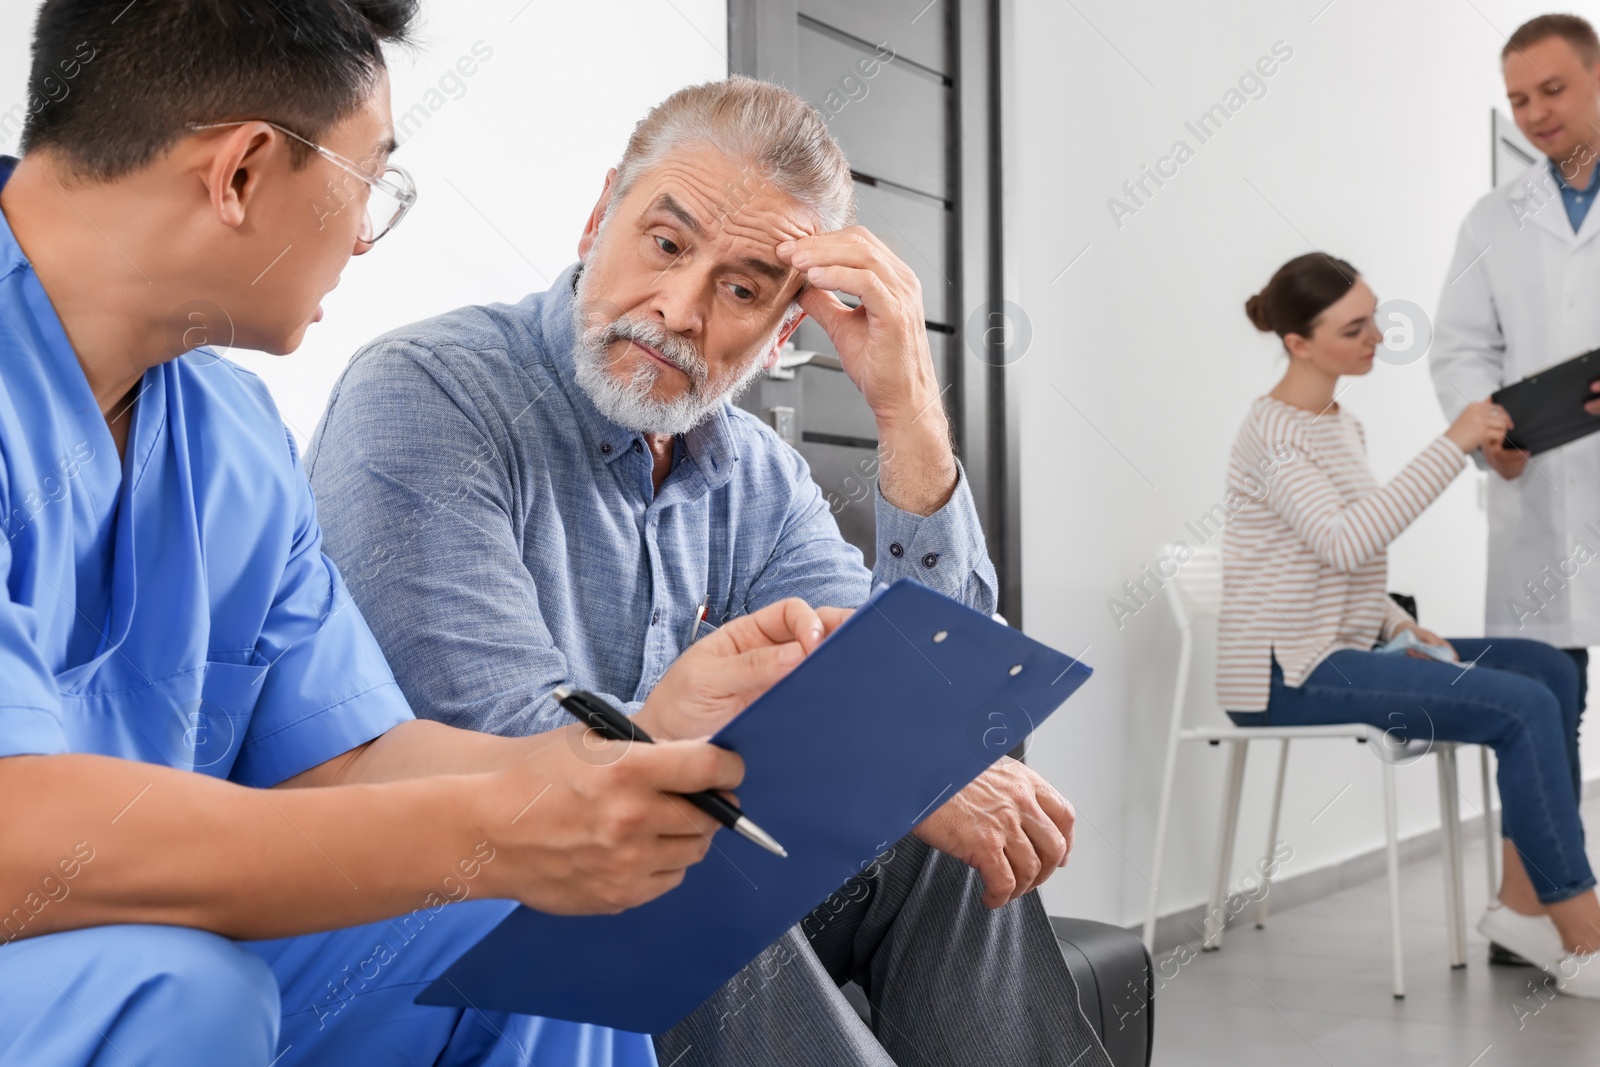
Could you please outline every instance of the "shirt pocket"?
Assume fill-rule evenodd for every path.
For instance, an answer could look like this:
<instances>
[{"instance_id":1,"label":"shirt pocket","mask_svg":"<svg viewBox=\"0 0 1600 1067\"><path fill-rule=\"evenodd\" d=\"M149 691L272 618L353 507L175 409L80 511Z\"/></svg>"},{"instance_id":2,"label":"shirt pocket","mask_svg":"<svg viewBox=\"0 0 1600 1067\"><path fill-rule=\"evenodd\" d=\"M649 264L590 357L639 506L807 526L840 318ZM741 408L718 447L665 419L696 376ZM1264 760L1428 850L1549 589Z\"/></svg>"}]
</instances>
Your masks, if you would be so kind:
<instances>
[{"instance_id":1,"label":"shirt pocket","mask_svg":"<svg viewBox=\"0 0 1600 1067\"><path fill-rule=\"evenodd\" d=\"M266 665L207 661L202 665L121 690L62 694L63 723L72 751L93 753L227 777L238 755L264 681Z\"/></svg>"},{"instance_id":2,"label":"shirt pocket","mask_svg":"<svg viewBox=\"0 0 1600 1067\"><path fill-rule=\"evenodd\" d=\"M198 692L179 693L169 740L176 766L223 778L228 776L242 746L245 734L264 685L268 665L210 660L205 665Z\"/></svg>"}]
</instances>

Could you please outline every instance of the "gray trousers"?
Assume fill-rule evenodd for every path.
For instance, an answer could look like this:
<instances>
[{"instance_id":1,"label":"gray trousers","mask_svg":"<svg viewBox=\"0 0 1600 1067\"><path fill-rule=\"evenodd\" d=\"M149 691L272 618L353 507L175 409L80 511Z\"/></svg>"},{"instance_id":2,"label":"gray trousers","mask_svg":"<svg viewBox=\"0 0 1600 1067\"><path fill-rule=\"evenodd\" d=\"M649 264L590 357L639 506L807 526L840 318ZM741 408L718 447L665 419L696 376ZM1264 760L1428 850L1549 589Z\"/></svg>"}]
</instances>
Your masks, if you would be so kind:
<instances>
[{"instance_id":1,"label":"gray trousers","mask_svg":"<svg viewBox=\"0 0 1600 1067\"><path fill-rule=\"evenodd\" d=\"M660 1067L895 1067L968 1067L991 1064L1018 1067L1110 1067L1110 1060L1078 1005L1078 992L1035 892L994 911L984 906L977 872L908 835L784 935L675 1028L654 1039ZM838 988L853 979L865 992L872 1006L870 1030Z\"/></svg>"}]
</instances>

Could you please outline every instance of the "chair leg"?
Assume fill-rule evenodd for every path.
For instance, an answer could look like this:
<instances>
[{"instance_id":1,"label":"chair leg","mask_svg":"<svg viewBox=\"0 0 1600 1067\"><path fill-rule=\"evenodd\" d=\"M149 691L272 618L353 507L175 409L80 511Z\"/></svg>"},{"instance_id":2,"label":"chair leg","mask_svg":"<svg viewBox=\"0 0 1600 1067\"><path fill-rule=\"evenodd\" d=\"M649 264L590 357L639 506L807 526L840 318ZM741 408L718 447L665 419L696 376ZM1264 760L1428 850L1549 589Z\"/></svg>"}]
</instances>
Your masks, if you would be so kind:
<instances>
[{"instance_id":1,"label":"chair leg","mask_svg":"<svg viewBox=\"0 0 1600 1067\"><path fill-rule=\"evenodd\" d=\"M1154 942L1163 859L1169 823L1171 799L1175 781L1176 758L1181 738L1181 729L1192 655L1192 636L1177 584L1167 590L1180 630L1180 649L1168 726L1168 735L1151 868L1145 921L1142 940L1146 951L1154 955Z\"/></svg>"},{"instance_id":2,"label":"chair leg","mask_svg":"<svg viewBox=\"0 0 1600 1067\"><path fill-rule=\"evenodd\" d=\"M1286 737L1281 741L1277 773L1264 857L1261 870L1262 894L1255 921L1256 929L1264 929L1269 912L1271 873L1274 868L1274 860L1289 751L1290 739Z\"/></svg>"},{"instance_id":3,"label":"chair leg","mask_svg":"<svg viewBox=\"0 0 1600 1067\"><path fill-rule=\"evenodd\" d=\"M1401 906L1399 886L1399 859L1395 768L1393 764L1383 762L1386 845L1389 897L1389 911L1393 981L1393 994L1396 999L1404 998L1403 959L1401 924Z\"/></svg>"},{"instance_id":4,"label":"chair leg","mask_svg":"<svg viewBox=\"0 0 1600 1067\"><path fill-rule=\"evenodd\" d=\"M1441 855L1444 885L1449 957L1452 969L1466 965L1464 911L1462 891L1462 874L1455 748L1453 744L1439 744L1435 750L1441 824Z\"/></svg>"},{"instance_id":5,"label":"chair leg","mask_svg":"<svg viewBox=\"0 0 1600 1067\"><path fill-rule=\"evenodd\" d=\"M1497 901L1499 885L1497 862L1500 849L1500 836L1493 808L1494 794L1492 790L1491 751L1488 745L1479 746L1482 807L1482 817L1484 822L1485 860L1487 883L1487 903L1491 905Z\"/></svg>"},{"instance_id":6,"label":"chair leg","mask_svg":"<svg viewBox=\"0 0 1600 1067\"><path fill-rule=\"evenodd\" d=\"M1236 835L1247 751L1248 741L1231 741L1225 796L1218 836L1218 850L1215 863L1212 890L1204 923L1203 951L1213 951L1220 948L1225 924L1227 891Z\"/></svg>"},{"instance_id":7,"label":"chair leg","mask_svg":"<svg viewBox=\"0 0 1600 1067\"><path fill-rule=\"evenodd\" d=\"M1461 785L1458 759L1459 745L1453 745L1449 763L1452 783L1450 810L1450 823L1454 857L1453 871L1456 924L1455 932L1457 957L1464 968L1467 962L1467 929L1465 903L1464 846L1461 824Z\"/></svg>"},{"instance_id":8,"label":"chair leg","mask_svg":"<svg viewBox=\"0 0 1600 1067\"><path fill-rule=\"evenodd\" d=\"M1142 938L1146 951L1154 955L1155 951L1154 940L1164 853L1169 825L1171 799L1174 786L1176 755L1179 739L1175 731L1169 740L1163 775L1149 880L1149 889L1146 914Z\"/></svg>"}]
</instances>

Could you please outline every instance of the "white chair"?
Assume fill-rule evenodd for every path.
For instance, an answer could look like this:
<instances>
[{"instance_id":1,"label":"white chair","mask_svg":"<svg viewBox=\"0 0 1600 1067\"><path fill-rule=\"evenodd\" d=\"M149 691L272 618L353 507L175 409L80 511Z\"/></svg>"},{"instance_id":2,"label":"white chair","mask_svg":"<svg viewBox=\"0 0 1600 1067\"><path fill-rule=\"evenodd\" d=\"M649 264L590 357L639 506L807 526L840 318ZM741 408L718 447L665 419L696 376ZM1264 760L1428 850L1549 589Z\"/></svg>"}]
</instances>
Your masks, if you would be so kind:
<instances>
[{"instance_id":1,"label":"white chair","mask_svg":"<svg viewBox=\"0 0 1600 1067\"><path fill-rule=\"evenodd\" d=\"M1272 857L1275 848L1291 740L1340 739L1366 743L1379 759L1383 781L1394 997L1404 997L1399 886L1399 862L1395 786L1395 765L1417 760L1430 751L1436 754L1442 826L1446 910L1451 967L1465 966L1466 956L1459 807L1454 743L1422 739L1401 740L1366 724L1295 727L1280 726L1236 727L1212 703L1214 724L1185 727L1184 712L1192 659L1194 622L1219 615L1222 595L1222 564L1220 546L1214 543L1195 552L1166 585L1166 593L1180 633L1181 643L1162 782L1143 941L1153 953L1159 890L1179 744L1189 740L1229 746L1229 761L1202 950L1220 949L1248 747L1251 741L1279 740L1279 757L1262 874L1262 895L1256 917L1257 928L1264 928L1268 909ZM1483 748L1481 769L1484 792L1489 900L1497 893L1495 855L1498 836L1489 804L1489 756ZM1168 546L1165 555L1170 559L1176 546Z\"/></svg>"}]
</instances>

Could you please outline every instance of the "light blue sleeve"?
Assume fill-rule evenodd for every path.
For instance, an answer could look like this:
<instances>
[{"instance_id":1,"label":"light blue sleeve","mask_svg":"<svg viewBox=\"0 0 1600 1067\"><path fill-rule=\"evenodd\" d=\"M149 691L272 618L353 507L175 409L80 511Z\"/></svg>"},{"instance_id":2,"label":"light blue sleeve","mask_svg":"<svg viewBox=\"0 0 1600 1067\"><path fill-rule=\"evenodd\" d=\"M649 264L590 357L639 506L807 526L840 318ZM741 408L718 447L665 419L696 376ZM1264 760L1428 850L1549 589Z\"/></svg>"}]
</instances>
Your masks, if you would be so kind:
<instances>
[{"instance_id":1,"label":"light blue sleeve","mask_svg":"<svg viewBox=\"0 0 1600 1067\"><path fill-rule=\"evenodd\" d=\"M260 694L230 778L243 785L270 787L377 737L413 715L359 609L354 604L336 567L322 551L322 536L311 491L290 440L289 447L299 488L294 525L294 542L274 600L262 627L257 649L268 665Z\"/></svg>"},{"instance_id":2,"label":"light blue sleeve","mask_svg":"<svg viewBox=\"0 0 1600 1067\"><path fill-rule=\"evenodd\" d=\"M987 615L996 610L998 583L964 469L957 463L958 481L950 499L939 511L925 517L901 510L889 502L879 489L875 496L876 534L876 558L873 573L874 587L908 577Z\"/></svg>"},{"instance_id":3,"label":"light blue sleeve","mask_svg":"<svg viewBox=\"0 0 1600 1067\"><path fill-rule=\"evenodd\" d=\"M859 551L843 539L827 502L798 453L790 451L793 464L791 504L779 539L761 574L750 584L745 609L749 613L787 597L798 596L814 606L858 607L876 587L907 577L989 615L996 609L997 582L964 472L958 464L958 483L950 500L937 513L924 517L901 510L876 491L876 561L869 573Z\"/></svg>"},{"instance_id":4,"label":"light blue sleeve","mask_svg":"<svg viewBox=\"0 0 1600 1067\"><path fill-rule=\"evenodd\" d=\"M59 694L54 678L36 644L37 619L32 608L12 600L13 562L9 531L0 523L0 581L0 756L27 754L58 754L69 750L62 724ZM6 514L4 489L0 486L0 515Z\"/></svg>"}]
</instances>

